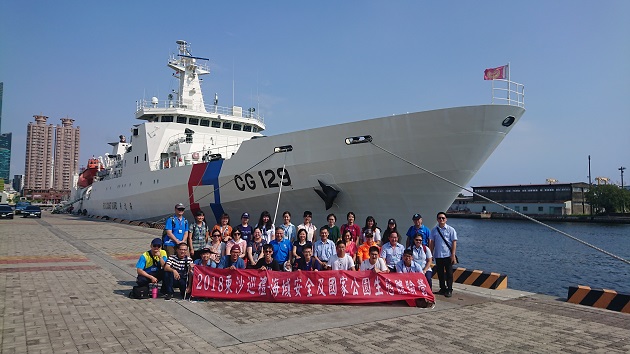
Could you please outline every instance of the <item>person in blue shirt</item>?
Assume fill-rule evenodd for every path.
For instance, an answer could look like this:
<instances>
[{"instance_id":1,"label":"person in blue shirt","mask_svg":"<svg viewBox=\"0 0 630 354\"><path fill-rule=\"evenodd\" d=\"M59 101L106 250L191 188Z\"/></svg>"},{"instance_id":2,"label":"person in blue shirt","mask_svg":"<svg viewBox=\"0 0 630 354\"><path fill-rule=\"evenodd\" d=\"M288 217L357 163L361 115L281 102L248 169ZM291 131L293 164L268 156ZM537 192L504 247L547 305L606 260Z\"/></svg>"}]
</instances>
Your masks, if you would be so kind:
<instances>
[{"instance_id":1,"label":"person in blue shirt","mask_svg":"<svg viewBox=\"0 0 630 354\"><path fill-rule=\"evenodd\" d=\"M336 253L336 247L335 243L328 239L329 235L329 230L327 225L320 228L320 239L314 243L313 249L315 258L321 265L322 270L330 269L330 265L328 263L332 255Z\"/></svg>"},{"instance_id":2,"label":"person in blue shirt","mask_svg":"<svg viewBox=\"0 0 630 354\"><path fill-rule=\"evenodd\" d=\"M275 227L275 239L269 243L273 248L273 257L277 262L280 266L281 270L286 270L286 266L285 263L290 260L290 253L292 249L292 245L290 240L284 238L284 231L282 227Z\"/></svg>"},{"instance_id":3,"label":"person in blue shirt","mask_svg":"<svg viewBox=\"0 0 630 354\"><path fill-rule=\"evenodd\" d=\"M403 257L396 265L396 273L423 273L422 267L417 263L413 261L413 253L410 249L406 249L403 253Z\"/></svg>"},{"instance_id":4,"label":"person in blue shirt","mask_svg":"<svg viewBox=\"0 0 630 354\"><path fill-rule=\"evenodd\" d=\"M217 263L211 258L212 252L213 251L209 248L204 248L200 250L200 258L195 260L194 263L196 265L205 266L213 268L217 268Z\"/></svg>"},{"instance_id":5,"label":"person in blue shirt","mask_svg":"<svg viewBox=\"0 0 630 354\"><path fill-rule=\"evenodd\" d=\"M434 269L438 276L440 288L438 294L448 297L452 297L453 269L453 265L457 263L456 259L457 239L457 233L454 228L446 224L447 218L445 212L438 212L437 217L438 225L431 230L429 247L435 259L436 265Z\"/></svg>"},{"instance_id":6,"label":"person in blue shirt","mask_svg":"<svg viewBox=\"0 0 630 354\"><path fill-rule=\"evenodd\" d=\"M402 258L403 253L405 249L403 245L398 242L399 237L397 231L391 231L389 235L389 242L383 245L381 249L381 256L385 261L388 268L391 272L396 272L396 265Z\"/></svg>"},{"instance_id":7,"label":"person in blue shirt","mask_svg":"<svg viewBox=\"0 0 630 354\"><path fill-rule=\"evenodd\" d=\"M137 275L137 282L138 286L145 286L151 283L156 284L164 278L164 267L168 258L166 253L162 248L162 241L159 237L152 240L150 249L142 254L136 264Z\"/></svg>"},{"instance_id":8,"label":"person in blue shirt","mask_svg":"<svg viewBox=\"0 0 630 354\"><path fill-rule=\"evenodd\" d=\"M414 243L414 237L421 234L423 239L422 244L428 246L430 231L423 223L422 216L417 213L412 216L413 224L408 230L406 234L407 238L406 244L406 248L410 248Z\"/></svg>"},{"instance_id":9,"label":"person in blue shirt","mask_svg":"<svg viewBox=\"0 0 630 354\"><path fill-rule=\"evenodd\" d=\"M166 240L162 243L169 257L176 254L175 247L181 243L185 243L188 244L188 238L189 230L188 221L183 217L186 207L181 203L175 204L175 214L166 220L165 224Z\"/></svg>"},{"instance_id":10,"label":"person in blue shirt","mask_svg":"<svg viewBox=\"0 0 630 354\"><path fill-rule=\"evenodd\" d=\"M242 258L240 258L240 252L241 252L239 247L232 247L231 252L230 250L230 255L226 255L222 257L220 262L218 268L223 269L245 269L245 264Z\"/></svg>"}]
</instances>

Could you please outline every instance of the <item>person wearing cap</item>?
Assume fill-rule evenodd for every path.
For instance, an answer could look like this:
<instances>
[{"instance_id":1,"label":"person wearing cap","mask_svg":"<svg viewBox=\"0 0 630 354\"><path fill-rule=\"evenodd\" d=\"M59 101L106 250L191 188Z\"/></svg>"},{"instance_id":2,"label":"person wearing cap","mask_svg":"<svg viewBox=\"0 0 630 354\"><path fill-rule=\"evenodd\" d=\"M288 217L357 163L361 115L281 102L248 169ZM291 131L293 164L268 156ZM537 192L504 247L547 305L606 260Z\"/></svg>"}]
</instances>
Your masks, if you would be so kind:
<instances>
[{"instance_id":1,"label":"person wearing cap","mask_svg":"<svg viewBox=\"0 0 630 354\"><path fill-rule=\"evenodd\" d=\"M193 260L197 260L201 258L201 252L203 248L205 248L209 240L209 231L207 226L205 222L205 215L202 210L198 210L195 214L195 222L190 225L190 229L188 241L189 247Z\"/></svg>"},{"instance_id":2,"label":"person wearing cap","mask_svg":"<svg viewBox=\"0 0 630 354\"><path fill-rule=\"evenodd\" d=\"M302 224L298 225L297 229L305 229L307 232L307 241L314 242L315 240L315 232L317 231L317 227L316 226L312 224L312 212L310 211L304 211L303 215L304 219L304 221Z\"/></svg>"},{"instance_id":3,"label":"person wearing cap","mask_svg":"<svg viewBox=\"0 0 630 354\"><path fill-rule=\"evenodd\" d=\"M382 239L383 245L387 242L389 241L389 237L390 233L395 232L399 235L400 234L397 229L397 224L395 219L392 218L388 220L388 224L386 229L385 230L382 235Z\"/></svg>"},{"instance_id":4,"label":"person wearing cap","mask_svg":"<svg viewBox=\"0 0 630 354\"><path fill-rule=\"evenodd\" d=\"M217 264L214 259L211 258L213 251L209 248L202 248L199 253L200 253L200 258L194 261L194 265L205 266L213 268L217 268Z\"/></svg>"},{"instance_id":5,"label":"person wearing cap","mask_svg":"<svg viewBox=\"0 0 630 354\"><path fill-rule=\"evenodd\" d=\"M438 212L437 217L438 225L430 231L429 247L435 259L436 265L434 269L438 276L440 288L438 294L448 297L452 297L453 269L453 265L457 263L456 253L457 249L457 233L454 228L446 224L447 218L445 212Z\"/></svg>"},{"instance_id":6,"label":"person wearing cap","mask_svg":"<svg viewBox=\"0 0 630 354\"><path fill-rule=\"evenodd\" d=\"M162 241L159 237L152 240L150 245L150 249L142 254L136 264L137 278L137 282L138 286L145 286L151 283L157 284L161 280L163 280L164 274L164 267L168 258L166 252L162 248Z\"/></svg>"},{"instance_id":7,"label":"person wearing cap","mask_svg":"<svg viewBox=\"0 0 630 354\"><path fill-rule=\"evenodd\" d=\"M245 264L243 260L240 256L240 247L234 247L230 250L230 254L223 256L217 268L224 269L245 269Z\"/></svg>"},{"instance_id":8,"label":"person wearing cap","mask_svg":"<svg viewBox=\"0 0 630 354\"><path fill-rule=\"evenodd\" d=\"M250 215L246 212L242 214L241 219L241 224L240 224L233 229L238 230L239 230L241 234L240 238L245 241L246 245L248 241L252 239L253 229L253 228L249 223ZM245 252L243 249L243 258Z\"/></svg>"},{"instance_id":9,"label":"person wearing cap","mask_svg":"<svg viewBox=\"0 0 630 354\"><path fill-rule=\"evenodd\" d=\"M391 272L396 272L396 264L401 260L403 253L405 249L403 245L397 242L399 238L397 231L391 231L389 235L389 242L383 245L381 249L381 256L385 261L387 266Z\"/></svg>"},{"instance_id":10,"label":"person wearing cap","mask_svg":"<svg viewBox=\"0 0 630 354\"><path fill-rule=\"evenodd\" d=\"M181 203L175 204L175 212L173 216L168 218L165 223L165 241L163 245L169 257L176 254L175 247L181 243L188 244L189 225L187 220L183 216L186 207Z\"/></svg>"},{"instance_id":11,"label":"person wearing cap","mask_svg":"<svg viewBox=\"0 0 630 354\"><path fill-rule=\"evenodd\" d=\"M406 234L407 237L406 246L408 248L412 246L414 241L413 241L417 235L421 235L423 240L422 243L424 246L428 246L430 231L423 223L422 216L417 213L412 216L413 224L408 230Z\"/></svg>"},{"instance_id":12,"label":"person wearing cap","mask_svg":"<svg viewBox=\"0 0 630 354\"><path fill-rule=\"evenodd\" d=\"M373 247L377 247L379 256L381 249L378 245L374 240L374 236L371 230L366 230L364 234L365 241L358 249L357 256L360 263L370 258L370 249Z\"/></svg>"}]
</instances>

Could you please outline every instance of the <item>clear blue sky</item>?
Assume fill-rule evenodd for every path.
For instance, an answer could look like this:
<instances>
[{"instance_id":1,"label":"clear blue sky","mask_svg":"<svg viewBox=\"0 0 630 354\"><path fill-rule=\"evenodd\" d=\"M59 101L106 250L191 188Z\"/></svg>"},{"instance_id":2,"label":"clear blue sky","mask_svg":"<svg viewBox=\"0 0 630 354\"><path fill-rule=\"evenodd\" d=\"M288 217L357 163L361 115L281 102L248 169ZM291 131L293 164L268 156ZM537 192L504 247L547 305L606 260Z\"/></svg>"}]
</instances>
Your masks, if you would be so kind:
<instances>
[{"instance_id":1,"label":"clear blue sky","mask_svg":"<svg viewBox=\"0 0 630 354\"><path fill-rule=\"evenodd\" d=\"M194 55L210 58L212 74L205 77L203 88L208 102L216 91L223 106L232 104L232 77L235 82L236 104L244 107L257 106L257 95L267 126L267 135L405 112L490 103L490 81L483 81L483 69L511 63L512 79L526 85L526 114L472 181L471 185L544 183L547 177L564 182L587 181L587 155L592 155L592 174L620 181L618 167L630 165L630 1L246 1L197 1L181 2L151 1L7 1L0 2L0 81L4 81L3 132L13 132L12 174L23 174L26 126L34 114L45 114L54 125L63 117L72 117L81 128L81 164L85 164L88 157L110 151L107 142L116 141L119 134L128 135L134 120L135 100L156 95L162 99L177 85L165 63L179 38L189 41Z\"/></svg>"}]
</instances>

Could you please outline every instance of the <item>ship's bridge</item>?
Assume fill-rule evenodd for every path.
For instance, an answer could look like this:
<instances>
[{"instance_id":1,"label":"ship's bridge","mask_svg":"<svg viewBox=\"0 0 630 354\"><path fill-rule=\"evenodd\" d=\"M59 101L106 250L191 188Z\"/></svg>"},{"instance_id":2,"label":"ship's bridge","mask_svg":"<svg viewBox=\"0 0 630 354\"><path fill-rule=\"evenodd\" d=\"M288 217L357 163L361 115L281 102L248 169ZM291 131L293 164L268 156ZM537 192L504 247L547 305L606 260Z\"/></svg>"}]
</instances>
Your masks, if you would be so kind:
<instances>
[{"instance_id":1,"label":"ship's bridge","mask_svg":"<svg viewBox=\"0 0 630 354\"><path fill-rule=\"evenodd\" d=\"M161 122L170 123L174 122L187 125L207 127L237 131L251 132L254 133L263 131L265 128L264 119L256 112L255 108L251 108L244 110L239 106L226 107L215 105L205 105L205 112L195 111L190 110L187 106L172 100L165 100L161 101L154 97L150 102L146 100L138 101L135 114L136 118L150 122Z\"/></svg>"}]
</instances>

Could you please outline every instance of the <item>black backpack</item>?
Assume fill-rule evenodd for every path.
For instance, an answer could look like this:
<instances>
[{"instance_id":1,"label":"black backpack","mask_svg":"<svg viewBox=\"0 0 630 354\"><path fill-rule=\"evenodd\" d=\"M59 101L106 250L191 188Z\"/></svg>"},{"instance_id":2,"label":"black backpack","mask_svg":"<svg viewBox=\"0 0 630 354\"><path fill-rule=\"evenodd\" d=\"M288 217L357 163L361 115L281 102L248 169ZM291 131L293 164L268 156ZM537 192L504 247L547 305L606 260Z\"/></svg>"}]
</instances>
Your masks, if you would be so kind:
<instances>
[{"instance_id":1,"label":"black backpack","mask_svg":"<svg viewBox=\"0 0 630 354\"><path fill-rule=\"evenodd\" d=\"M139 299L146 299L150 298L150 294L149 287L147 286L134 286L131 291L129 296L130 298Z\"/></svg>"}]
</instances>

